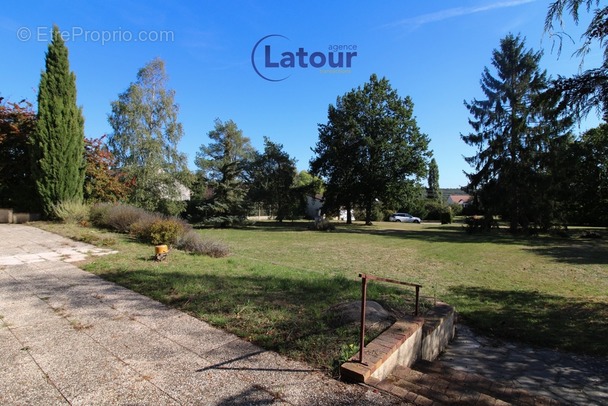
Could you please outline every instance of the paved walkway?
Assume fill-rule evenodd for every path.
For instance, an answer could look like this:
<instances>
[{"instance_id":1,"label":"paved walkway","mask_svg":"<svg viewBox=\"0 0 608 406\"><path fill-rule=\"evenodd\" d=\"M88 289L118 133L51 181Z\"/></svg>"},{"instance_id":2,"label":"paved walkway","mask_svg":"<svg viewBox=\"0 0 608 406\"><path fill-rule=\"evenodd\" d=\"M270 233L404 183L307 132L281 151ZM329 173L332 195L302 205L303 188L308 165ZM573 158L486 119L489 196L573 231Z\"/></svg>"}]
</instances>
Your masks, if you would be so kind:
<instances>
[{"instance_id":1,"label":"paved walkway","mask_svg":"<svg viewBox=\"0 0 608 406\"><path fill-rule=\"evenodd\" d=\"M546 349L533 348L475 335L470 329L463 325L457 325L457 337L439 359L441 366L482 376L492 381L505 383L515 388L522 389L532 393L558 400L562 405L608 405L608 357L590 357L564 353Z\"/></svg>"},{"instance_id":2,"label":"paved walkway","mask_svg":"<svg viewBox=\"0 0 608 406\"><path fill-rule=\"evenodd\" d=\"M84 259L86 255L103 255L111 252L72 241L32 227L0 224L0 405L98 405L102 404L179 405L382 405L402 404L397 399L365 387L338 382L307 366L262 349L176 310L99 278L66 262Z\"/></svg>"},{"instance_id":3,"label":"paved walkway","mask_svg":"<svg viewBox=\"0 0 608 406\"><path fill-rule=\"evenodd\" d=\"M304 364L292 361L248 343L185 314L83 271L68 262L83 260L89 255L107 255L111 251L72 241L32 227L0 224L0 405L104 404L173 405L385 405L402 404L394 398L357 385L349 385L333 380ZM460 324L457 338L439 360L443 366L481 376L573 405L608 405L608 359L571 355L543 349L534 349L477 336Z\"/></svg>"}]
</instances>

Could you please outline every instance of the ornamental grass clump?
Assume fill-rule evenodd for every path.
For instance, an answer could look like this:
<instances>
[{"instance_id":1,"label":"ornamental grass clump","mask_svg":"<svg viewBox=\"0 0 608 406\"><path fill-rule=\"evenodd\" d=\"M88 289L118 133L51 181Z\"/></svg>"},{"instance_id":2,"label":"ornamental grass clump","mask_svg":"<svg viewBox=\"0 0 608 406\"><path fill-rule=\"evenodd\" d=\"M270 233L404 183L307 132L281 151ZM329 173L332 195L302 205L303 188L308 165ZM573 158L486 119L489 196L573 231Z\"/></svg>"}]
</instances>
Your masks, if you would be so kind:
<instances>
[{"instance_id":1,"label":"ornamental grass clump","mask_svg":"<svg viewBox=\"0 0 608 406\"><path fill-rule=\"evenodd\" d=\"M65 223L82 224L87 224L89 220L89 206L81 201L75 200L66 200L52 205L52 216L57 219Z\"/></svg>"},{"instance_id":2,"label":"ornamental grass clump","mask_svg":"<svg viewBox=\"0 0 608 406\"><path fill-rule=\"evenodd\" d=\"M176 246L177 248L190 253L202 255L205 255L216 258L224 257L230 254L229 248L226 244L216 241L205 239L197 232L191 229L181 236Z\"/></svg>"},{"instance_id":3,"label":"ornamental grass clump","mask_svg":"<svg viewBox=\"0 0 608 406\"><path fill-rule=\"evenodd\" d=\"M105 227L112 229L121 233L129 233L132 225L140 220L148 214L145 210L134 206L120 204L118 205L114 205L108 210L107 214Z\"/></svg>"}]
</instances>

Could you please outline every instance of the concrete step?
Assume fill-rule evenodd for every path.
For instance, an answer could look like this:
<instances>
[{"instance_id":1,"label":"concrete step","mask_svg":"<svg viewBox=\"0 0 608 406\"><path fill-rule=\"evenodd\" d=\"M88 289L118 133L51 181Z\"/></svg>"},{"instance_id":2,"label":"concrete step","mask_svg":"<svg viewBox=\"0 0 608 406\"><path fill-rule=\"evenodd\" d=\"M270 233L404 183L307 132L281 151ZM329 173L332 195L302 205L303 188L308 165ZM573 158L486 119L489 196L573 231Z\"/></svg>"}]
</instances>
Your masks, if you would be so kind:
<instances>
[{"instance_id":1,"label":"concrete step","mask_svg":"<svg viewBox=\"0 0 608 406\"><path fill-rule=\"evenodd\" d=\"M410 368L400 366L396 367L386 379L376 384L377 387L416 404L433 405L469 405L492 406L514 405L531 406L546 406L561 405L558 401L547 397L534 395L525 390L516 388L506 383L495 382L479 375L450 369L443 366L438 362L419 361ZM413 393L422 398L414 398Z\"/></svg>"}]
</instances>

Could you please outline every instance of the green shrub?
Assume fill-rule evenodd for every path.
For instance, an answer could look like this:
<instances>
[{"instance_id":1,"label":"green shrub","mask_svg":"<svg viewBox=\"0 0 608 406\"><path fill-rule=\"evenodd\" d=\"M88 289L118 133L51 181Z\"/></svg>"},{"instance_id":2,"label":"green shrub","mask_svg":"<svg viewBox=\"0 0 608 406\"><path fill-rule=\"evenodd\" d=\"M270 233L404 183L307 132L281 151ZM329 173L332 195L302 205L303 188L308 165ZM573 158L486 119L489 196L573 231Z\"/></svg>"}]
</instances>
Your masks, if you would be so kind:
<instances>
[{"instance_id":1,"label":"green shrub","mask_svg":"<svg viewBox=\"0 0 608 406\"><path fill-rule=\"evenodd\" d=\"M92 224L98 227L108 228L108 224L107 220L109 211L115 205L111 203L95 203L90 209L89 217Z\"/></svg>"},{"instance_id":2,"label":"green shrub","mask_svg":"<svg viewBox=\"0 0 608 406\"><path fill-rule=\"evenodd\" d=\"M166 219L162 220L159 220L153 223L150 227L150 231L149 238L151 243L155 245L162 244L166 244L171 246L176 244L180 236L184 234L185 230L185 227L183 222L177 219Z\"/></svg>"},{"instance_id":3,"label":"green shrub","mask_svg":"<svg viewBox=\"0 0 608 406\"><path fill-rule=\"evenodd\" d=\"M331 223L328 219L316 219L314 222L309 225L309 229L311 230L320 231L330 231L335 230L335 225Z\"/></svg>"},{"instance_id":4,"label":"green shrub","mask_svg":"<svg viewBox=\"0 0 608 406\"><path fill-rule=\"evenodd\" d=\"M176 246L179 249L195 254L206 255L217 258L229 255L229 247L225 244L215 241L203 239L199 233L191 229L182 235L179 239Z\"/></svg>"},{"instance_id":5,"label":"green shrub","mask_svg":"<svg viewBox=\"0 0 608 406\"><path fill-rule=\"evenodd\" d=\"M445 211L446 205L438 201L434 200L425 201L424 210L426 214L423 218L426 220L441 220L441 214Z\"/></svg>"},{"instance_id":6,"label":"green shrub","mask_svg":"<svg viewBox=\"0 0 608 406\"><path fill-rule=\"evenodd\" d=\"M216 228L241 227L249 226L255 223L247 219L246 217L242 216L227 215L225 216L218 216L206 218L201 222L206 226L210 226Z\"/></svg>"},{"instance_id":7,"label":"green shrub","mask_svg":"<svg viewBox=\"0 0 608 406\"><path fill-rule=\"evenodd\" d=\"M76 200L72 201L63 201L52 205L52 216L58 220L67 223L71 223L86 224L89 220L89 206L86 204Z\"/></svg>"},{"instance_id":8,"label":"green shrub","mask_svg":"<svg viewBox=\"0 0 608 406\"><path fill-rule=\"evenodd\" d=\"M151 227L155 222L163 220L165 217L157 213L153 213L145 212L138 220L129 227L129 233L139 240L145 242L150 243L151 241L150 234L151 236Z\"/></svg>"},{"instance_id":9,"label":"green shrub","mask_svg":"<svg viewBox=\"0 0 608 406\"><path fill-rule=\"evenodd\" d=\"M441 224L451 224L453 220L453 214L451 209L449 206L445 208L445 209L441 214L440 221L441 219Z\"/></svg>"},{"instance_id":10,"label":"green shrub","mask_svg":"<svg viewBox=\"0 0 608 406\"><path fill-rule=\"evenodd\" d=\"M395 211L388 210L383 208L381 204L376 203L372 207L371 216L370 221L383 221L388 220L388 217ZM366 212L365 208L361 207L355 207L352 211L353 215L356 220L363 221L366 219Z\"/></svg>"},{"instance_id":11,"label":"green shrub","mask_svg":"<svg viewBox=\"0 0 608 406\"><path fill-rule=\"evenodd\" d=\"M186 209L187 203L184 201L178 201L167 199L161 199L158 203L156 207L156 211L165 215L170 216L178 216L183 213Z\"/></svg>"},{"instance_id":12,"label":"green shrub","mask_svg":"<svg viewBox=\"0 0 608 406\"><path fill-rule=\"evenodd\" d=\"M155 245L166 244L171 246L176 244L182 235L184 235L189 226L181 220L176 218L163 218L156 214L146 213L140 220L133 224L130 232L143 242L150 243Z\"/></svg>"},{"instance_id":13,"label":"green shrub","mask_svg":"<svg viewBox=\"0 0 608 406\"><path fill-rule=\"evenodd\" d=\"M107 212L107 216L105 219L106 223L105 227L115 230L122 233L130 233L130 227L148 213L143 209L128 205L120 204L118 205L112 205Z\"/></svg>"},{"instance_id":14,"label":"green shrub","mask_svg":"<svg viewBox=\"0 0 608 406\"><path fill-rule=\"evenodd\" d=\"M451 208L451 209L453 216L458 216L462 215L463 211L463 207L461 204L455 203L453 203L448 206Z\"/></svg>"}]
</instances>

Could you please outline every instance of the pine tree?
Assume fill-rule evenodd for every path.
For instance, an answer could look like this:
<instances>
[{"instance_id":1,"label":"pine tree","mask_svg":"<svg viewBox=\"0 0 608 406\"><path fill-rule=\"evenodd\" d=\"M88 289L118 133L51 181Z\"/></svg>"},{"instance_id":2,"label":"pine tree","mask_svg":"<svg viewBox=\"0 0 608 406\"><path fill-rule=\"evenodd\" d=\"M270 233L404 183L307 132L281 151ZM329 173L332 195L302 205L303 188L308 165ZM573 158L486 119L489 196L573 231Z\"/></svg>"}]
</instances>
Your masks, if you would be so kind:
<instances>
[{"instance_id":1,"label":"pine tree","mask_svg":"<svg viewBox=\"0 0 608 406\"><path fill-rule=\"evenodd\" d=\"M263 153L256 153L253 161L250 166L249 171L250 180L249 195L254 202L259 202L263 203L269 215L273 213L278 221L281 221L289 215L290 207L294 205L295 195L292 190L296 173L296 169L295 160L289 156L289 154L283 150L283 145L278 143L273 142L268 138L264 136L264 149Z\"/></svg>"},{"instance_id":2,"label":"pine tree","mask_svg":"<svg viewBox=\"0 0 608 406\"><path fill-rule=\"evenodd\" d=\"M562 31L564 14L570 14L575 24L580 24L580 10L592 13L592 17L585 31L581 36L582 46L574 53L581 58L581 68L585 57L595 45L603 49L603 60L601 65L595 68L585 70L571 77L560 77L552 83L554 91L563 97L563 106L569 108L578 113L580 119L595 108L602 113L603 121L608 121L608 6L601 4L600 0L557 0L550 3L545 22L545 31L558 40L558 48L561 53L562 39L572 40L571 36Z\"/></svg>"},{"instance_id":3,"label":"pine tree","mask_svg":"<svg viewBox=\"0 0 608 406\"><path fill-rule=\"evenodd\" d=\"M45 215L52 214L52 205L64 201L82 201L85 170L84 147L84 121L81 109L76 103L76 80L74 72L70 72L67 48L59 32L58 26L53 26L53 37L46 54L45 69L41 76L38 97L37 128L31 140L32 173Z\"/></svg>"},{"instance_id":4,"label":"pine tree","mask_svg":"<svg viewBox=\"0 0 608 406\"><path fill-rule=\"evenodd\" d=\"M245 137L234 121L230 120L226 122L216 119L214 129L207 134L211 142L207 145L201 145L200 150L196 155L195 163L199 169L198 174L200 184L206 186L201 189L202 195L192 198L200 201L195 202L195 213L194 217L210 224L223 227L239 223L246 218L249 208L247 198L247 186L245 182L245 171L254 156L254 150L248 137Z\"/></svg>"},{"instance_id":5,"label":"pine tree","mask_svg":"<svg viewBox=\"0 0 608 406\"><path fill-rule=\"evenodd\" d=\"M477 148L478 154L464 159L477 171L468 175L471 189L476 190L487 215L499 214L510 220L510 227L513 231L520 227L526 229L532 224L549 224L551 198L548 191L550 168L547 162L548 153L554 140L566 134L571 122L569 117L561 116L556 99L547 97L548 79L545 71L540 69L539 65L542 53L525 48L525 41L510 34L500 41L500 48L493 51L492 64L497 72L494 76L486 66L482 74L481 87L487 99L464 102L473 117L469 122L475 132L461 136L464 142Z\"/></svg>"}]
</instances>

